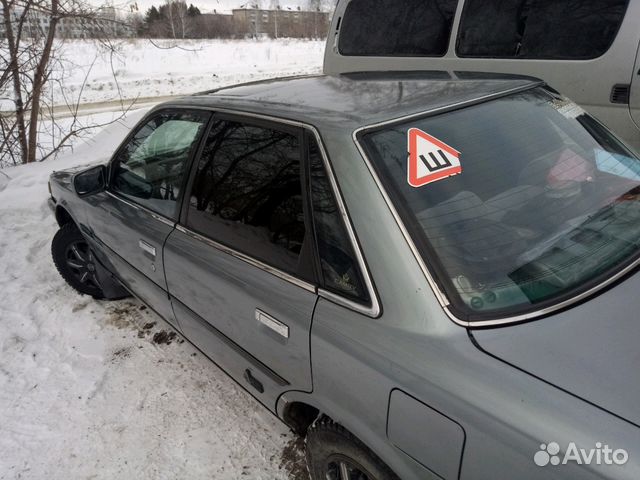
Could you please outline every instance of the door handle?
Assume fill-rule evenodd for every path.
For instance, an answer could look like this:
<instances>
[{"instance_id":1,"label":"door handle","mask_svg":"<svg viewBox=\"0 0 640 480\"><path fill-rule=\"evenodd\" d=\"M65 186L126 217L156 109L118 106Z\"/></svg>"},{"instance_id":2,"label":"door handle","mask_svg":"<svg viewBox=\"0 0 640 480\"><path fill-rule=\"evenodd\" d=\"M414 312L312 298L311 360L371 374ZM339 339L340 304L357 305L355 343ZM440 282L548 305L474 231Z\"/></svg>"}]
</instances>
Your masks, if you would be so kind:
<instances>
[{"instance_id":1,"label":"door handle","mask_svg":"<svg viewBox=\"0 0 640 480\"><path fill-rule=\"evenodd\" d=\"M281 336L287 339L289 338L289 327L285 324L281 322L257 308L255 312L255 317L258 322L275 332Z\"/></svg>"},{"instance_id":2,"label":"door handle","mask_svg":"<svg viewBox=\"0 0 640 480\"><path fill-rule=\"evenodd\" d=\"M143 240L139 240L139 246L141 250L142 250L153 259L157 258L156 257L156 248L152 245L148 243Z\"/></svg>"}]
</instances>

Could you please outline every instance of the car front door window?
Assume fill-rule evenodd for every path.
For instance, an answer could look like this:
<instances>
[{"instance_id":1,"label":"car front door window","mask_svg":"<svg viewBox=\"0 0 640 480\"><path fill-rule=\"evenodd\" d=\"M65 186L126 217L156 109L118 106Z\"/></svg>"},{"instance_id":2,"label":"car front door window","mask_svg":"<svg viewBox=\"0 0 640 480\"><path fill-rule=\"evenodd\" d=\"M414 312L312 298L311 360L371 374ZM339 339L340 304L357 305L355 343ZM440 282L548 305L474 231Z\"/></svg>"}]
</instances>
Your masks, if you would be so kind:
<instances>
[{"instance_id":1,"label":"car front door window","mask_svg":"<svg viewBox=\"0 0 640 480\"><path fill-rule=\"evenodd\" d=\"M110 188L116 193L134 201L139 204L169 218L175 218L178 200L188 163L207 120L207 115L200 112L183 112L171 111L157 114L141 127L119 153L113 165L113 174Z\"/></svg>"}]
</instances>

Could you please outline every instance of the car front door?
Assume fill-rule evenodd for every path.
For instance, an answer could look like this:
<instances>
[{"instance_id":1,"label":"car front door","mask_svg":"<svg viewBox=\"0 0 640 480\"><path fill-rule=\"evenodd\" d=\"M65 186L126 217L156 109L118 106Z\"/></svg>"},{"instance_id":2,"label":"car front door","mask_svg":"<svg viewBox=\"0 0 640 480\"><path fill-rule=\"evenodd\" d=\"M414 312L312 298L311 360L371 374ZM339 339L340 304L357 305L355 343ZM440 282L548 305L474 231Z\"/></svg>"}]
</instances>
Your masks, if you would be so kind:
<instances>
[{"instance_id":1,"label":"car front door","mask_svg":"<svg viewBox=\"0 0 640 480\"><path fill-rule=\"evenodd\" d=\"M134 293L166 319L170 321L174 319L167 293L163 267L162 248L167 237L174 228L191 160L210 115L205 112L181 110L163 110L152 114L144 120L119 149L111 163L107 191L87 198L92 207L87 223L89 229L84 233L97 245L96 254L120 279Z\"/></svg>"},{"instance_id":2,"label":"car front door","mask_svg":"<svg viewBox=\"0 0 640 480\"><path fill-rule=\"evenodd\" d=\"M167 282L176 316L186 336L273 411L279 394L290 389L306 391L312 390L309 338L312 317L317 298L314 277L313 231L310 227L304 184L304 140L301 129L287 125L233 116L215 115L200 157L193 170L189 194L185 199L180 224L167 239L164 252Z\"/></svg>"}]
</instances>

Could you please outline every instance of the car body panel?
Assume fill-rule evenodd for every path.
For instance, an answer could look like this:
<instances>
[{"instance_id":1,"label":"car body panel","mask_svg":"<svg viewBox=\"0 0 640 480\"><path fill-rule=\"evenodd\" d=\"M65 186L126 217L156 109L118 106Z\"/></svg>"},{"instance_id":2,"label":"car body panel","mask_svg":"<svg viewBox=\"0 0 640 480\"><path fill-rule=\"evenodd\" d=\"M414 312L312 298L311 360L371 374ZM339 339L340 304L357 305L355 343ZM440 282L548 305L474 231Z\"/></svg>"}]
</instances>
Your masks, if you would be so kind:
<instances>
[{"instance_id":1,"label":"car body panel","mask_svg":"<svg viewBox=\"0 0 640 480\"><path fill-rule=\"evenodd\" d=\"M564 446L573 441L583 448L592 448L598 441L633 452L640 440L640 430L606 412L475 349L464 330L437 331L442 318L421 318L422 329L413 330L410 321L404 329L396 315L384 316L381 321L362 320L321 299L315 312L312 340L312 353L314 361L314 392L310 399L369 446L404 479L438 478L394 445L387 436L385 412L391 391L400 386L414 398L418 398L465 429L464 453L453 451L440 462L461 462L461 479L492 478L546 479L637 478L640 464L632 454L625 467L568 464L557 470L539 468L532 460L542 443L554 441ZM424 444L434 441L432 429L423 432ZM286 397L289 402L301 398L287 392ZM396 306L385 304L390 310ZM436 470L438 465L427 465Z\"/></svg>"},{"instance_id":2,"label":"car body panel","mask_svg":"<svg viewBox=\"0 0 640 480\"><path fill-rule=\"evenodd\" d=\"M588 302L562 313L538 321L501 329L481 330L473 334L479 346L491 354L511 364L623 418L636 425L640 425L640 406L637 400L640 396L640 369L632 367L640 363L638 308L637 293L640 287L640 274L636 274Z\"/></svg>"},{"instance_id":3,"label":"car body panel","mask_svg":"<svg viewBox=\"0 0 640 480\"><path fill-rule=\"evenodd\" d=\"M174 227L172 222L136 205L108 192L103 192L86 198L87 209L91 212L85 222L89 240L102 246L101 250L116 269L115 273L131 291L143 301L153 306L154 310L174 323L173 314L167 292L162 252L163 244ZM143 245L153 248L156 253L152 255L144 249Z\"/></svg>"},{"instance_id":4,"label":"car body panel","mask_svg":"<svg viewBox=\"0 0 640 480\"><path fill-rule=\"evenodd\" d=\"M182 230L175 230L167 241L164 253L165 266L169 287L177 318L187 337L192 338L199 348L213 357L217 354L216 345L209 340L217 340L218 335L206 335L207 326L201 323L206 322L225 337L257 360L252 368L251 361L245 361L245 368L239 370L239 379L246 388L252 388L244 376L244 369L251 369L265 386L265 392L251 391L271 410L275 410L276 400L284 391L292 388L304 391L312 391L309 334L313 312L317 297L315 291L303 288L233 256ZM256 320L257 309L271 316L288 327L288 339ZM275 373L282 381L273 380L269 374L260 364Z\"/></svg>"}]
</instances>

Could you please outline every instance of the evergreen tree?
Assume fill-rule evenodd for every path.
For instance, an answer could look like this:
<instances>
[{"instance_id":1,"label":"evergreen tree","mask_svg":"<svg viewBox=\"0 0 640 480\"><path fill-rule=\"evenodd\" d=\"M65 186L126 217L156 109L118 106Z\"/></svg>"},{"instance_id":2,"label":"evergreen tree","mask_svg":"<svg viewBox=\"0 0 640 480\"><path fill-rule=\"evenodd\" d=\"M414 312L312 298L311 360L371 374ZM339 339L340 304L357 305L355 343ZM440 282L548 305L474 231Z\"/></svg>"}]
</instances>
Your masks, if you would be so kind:
<instances>
[{"instance_id":1,"label":"evergreen tree","mask_svg":"<svg viewBox=\"0 0 640 480\"><path fill-rule=\"evenodd\" d=\"M149 9L148 9L145 15L145 20L144 18L145 23L150 24L154 22L154 21L161 20L162 16L158 9L154 6L153 6Z\"/></svg>"},{"instance_id":2,"label":"evergreen tree","mask_svg":"<svg viewBox=\"0 0 640 480\"><path fill-rule=\"evenodd\" d=\"M190 4L187 10L187 15L191 17L194 17L202 14L198 7L196 7L192 4Z\"/></svg>"}]
</instances>

